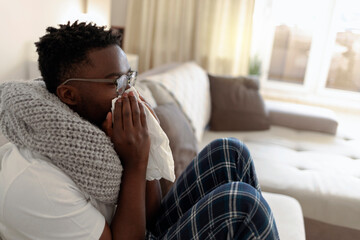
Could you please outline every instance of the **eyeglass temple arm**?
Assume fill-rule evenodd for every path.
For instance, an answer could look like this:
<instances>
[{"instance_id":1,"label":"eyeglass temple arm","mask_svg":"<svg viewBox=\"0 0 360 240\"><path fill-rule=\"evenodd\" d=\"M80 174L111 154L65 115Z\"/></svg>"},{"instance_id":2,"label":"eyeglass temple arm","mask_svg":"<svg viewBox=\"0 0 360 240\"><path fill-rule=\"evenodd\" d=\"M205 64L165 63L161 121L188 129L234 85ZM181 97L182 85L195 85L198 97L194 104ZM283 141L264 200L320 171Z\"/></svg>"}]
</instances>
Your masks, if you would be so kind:
<instances>
[{"instance_id":1,"label":"eyeglass temple arm","mask_svg":"<svg viewBox=\"0 0 360 240\"><path fill-rule=\"evenodd\" d=\"M88 79L74 78L70 78L72 79L68 79L59 85L64 85L69 82L72 81L76 81L91 82L104 82L109 83L115 81L112 79Z\"/></svg>"}]
</instances>

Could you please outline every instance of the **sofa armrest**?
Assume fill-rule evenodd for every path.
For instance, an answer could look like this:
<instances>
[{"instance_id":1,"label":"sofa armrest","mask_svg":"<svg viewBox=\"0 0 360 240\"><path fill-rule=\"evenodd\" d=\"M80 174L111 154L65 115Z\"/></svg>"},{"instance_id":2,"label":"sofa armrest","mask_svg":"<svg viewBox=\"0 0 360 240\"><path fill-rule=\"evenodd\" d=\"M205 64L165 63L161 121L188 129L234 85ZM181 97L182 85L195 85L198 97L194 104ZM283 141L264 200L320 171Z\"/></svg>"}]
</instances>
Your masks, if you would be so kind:
<instances>
[{"instance_id":1,"label":"sofa armrest","mask_svg":"<svg viewBox=\"0 0 360 240\"><path fill-rule=\"evenodd\" d=\"M292 128L299 130L312 131L335 135L337 131L338 122L335 114L332 110L320 107L309 106L300 104L290 103L270 100L266 100L265 104L269 114L270 124L275 125Z\"/></svg>"},{"instance_id":2,"label":"sofa armrest","mask_svg":"<svg viewBox=\"0 0 360 240\"><path fill-rule=\"evenodd\" d=\"M301 207L298 201L292 197L280 194L273 193L263 192L263 197L265 198L273 212L274 217L276 222L279 234L280 239L285 240L305 240L306 236L305 235L305 229L302 211Z\"/></svg>"}]
</instances>

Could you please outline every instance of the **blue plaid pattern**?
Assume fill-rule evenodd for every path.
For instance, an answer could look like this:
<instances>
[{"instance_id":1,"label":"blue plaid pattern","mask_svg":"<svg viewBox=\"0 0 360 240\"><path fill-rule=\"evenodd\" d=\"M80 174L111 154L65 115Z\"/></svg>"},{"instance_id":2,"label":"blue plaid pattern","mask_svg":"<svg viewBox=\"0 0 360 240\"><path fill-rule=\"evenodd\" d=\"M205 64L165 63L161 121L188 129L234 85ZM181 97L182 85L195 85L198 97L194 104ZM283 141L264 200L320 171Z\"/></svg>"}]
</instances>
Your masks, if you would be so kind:
<instances>
[{"instance_id":1,"label":"blue plaid pattern","mask_svg":"<svg viewBox=\"0 0 360 240\"><path fill-rule=\"evenodd\" d=\"M262 196L256 175L254 165L248 149L245 145L236 139L230 138L216 140L207 145L189 165L162 201L160 213L155 228L147 232L147 239L272 239L279 239L275 222L270 207Z\"/></svg>"}]
</instances>

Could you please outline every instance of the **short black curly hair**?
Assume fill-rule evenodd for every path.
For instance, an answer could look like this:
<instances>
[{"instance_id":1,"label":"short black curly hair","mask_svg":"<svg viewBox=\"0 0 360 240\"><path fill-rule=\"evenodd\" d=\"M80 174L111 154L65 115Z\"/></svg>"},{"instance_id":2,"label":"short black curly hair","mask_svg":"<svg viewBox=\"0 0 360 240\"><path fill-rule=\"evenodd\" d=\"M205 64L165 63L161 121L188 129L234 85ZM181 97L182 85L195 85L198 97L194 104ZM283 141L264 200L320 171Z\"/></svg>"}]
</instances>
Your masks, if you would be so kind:
<instances>
[{"instance_id":1,"label":"short black curly hair","mask_svg":"<svg viewBox=\"0 0 360 240\"><path fill-rule=\"evenodd\" d=\"M49 92L55 93L58 86L62 81L70 77L80 64L85 64L89 63L88 56L88 51L100 48L104 48L115 44L120 46L121 34L117 32L109 30L105 30L105 27L100 27L93 23L88 23L75 21L73 24L68 23L59 25L59 28L49 27L46 29L46 33L39 41L35 43L37 49L39 69Z\"/></svg>"}]
</instances>

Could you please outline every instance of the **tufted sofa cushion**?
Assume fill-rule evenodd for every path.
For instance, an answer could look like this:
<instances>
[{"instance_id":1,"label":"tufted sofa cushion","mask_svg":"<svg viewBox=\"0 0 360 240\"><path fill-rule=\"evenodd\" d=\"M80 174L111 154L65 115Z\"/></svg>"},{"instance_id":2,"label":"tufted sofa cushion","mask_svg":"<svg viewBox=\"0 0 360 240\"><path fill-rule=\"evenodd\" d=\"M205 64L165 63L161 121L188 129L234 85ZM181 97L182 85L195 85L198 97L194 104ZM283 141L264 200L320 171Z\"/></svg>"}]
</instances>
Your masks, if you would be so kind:
<instances>
[{"instance_id":1,"label":"tufted sofa cushion","mask_svg":"<svg viewBox=\"0 0 360 240\"><path fill-rule=\"evenodd\" d=\"M261 187L265 191L284 194L296 198L302 206L304 217L332 225L358 230L360 234L360 150L360 140L356 139L344 138L339 134L337 136L309 131L301 131L284 127L272 126L270 130L259 132L216 132L206 131L202 142L199 147L203 146L208 142L219 137L235 137L246 143L252 153Z\"/></svg>"}]
</instances>

